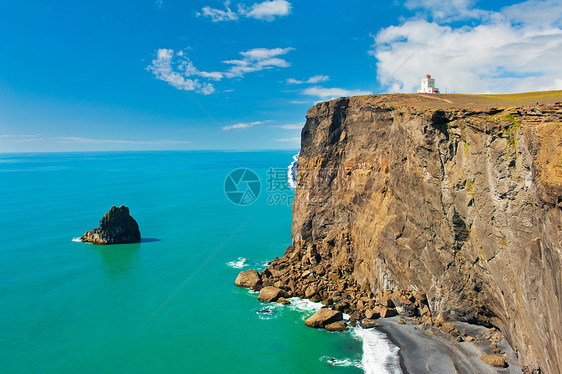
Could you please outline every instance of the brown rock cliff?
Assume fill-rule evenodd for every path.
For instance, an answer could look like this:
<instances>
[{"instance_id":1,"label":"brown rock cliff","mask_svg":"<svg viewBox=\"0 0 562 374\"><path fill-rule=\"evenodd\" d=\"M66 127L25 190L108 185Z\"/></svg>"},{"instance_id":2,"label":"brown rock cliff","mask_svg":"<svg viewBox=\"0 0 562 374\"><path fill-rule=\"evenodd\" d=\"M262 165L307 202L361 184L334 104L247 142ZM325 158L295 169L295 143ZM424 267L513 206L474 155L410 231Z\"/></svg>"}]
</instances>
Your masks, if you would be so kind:
<instances>
[{"instance_id":1,"label":"brown rock cliff","mask_svg":"<svg viewBox=\"0 0 562 374\"><path fill-rule=\"evenodd\" d=\"M557 373L562 371L562 249L561 220L562 198L562 104L550 103L538 105L494 107L485 102L474 102L456 95L380 95L340 99L318 104L309 110L303 131L296 192L293 207L293 246L262 275L280 273L293 275L306 269L307 287L324 298L328 295L316 289L345 276L354 280L355 297L384 291L405 289L425 291L431 313L445 318L497 326L516 350L521 364L527 371ZM346 283L338 291L346 292Z\"/></svg>"}]
</instances>

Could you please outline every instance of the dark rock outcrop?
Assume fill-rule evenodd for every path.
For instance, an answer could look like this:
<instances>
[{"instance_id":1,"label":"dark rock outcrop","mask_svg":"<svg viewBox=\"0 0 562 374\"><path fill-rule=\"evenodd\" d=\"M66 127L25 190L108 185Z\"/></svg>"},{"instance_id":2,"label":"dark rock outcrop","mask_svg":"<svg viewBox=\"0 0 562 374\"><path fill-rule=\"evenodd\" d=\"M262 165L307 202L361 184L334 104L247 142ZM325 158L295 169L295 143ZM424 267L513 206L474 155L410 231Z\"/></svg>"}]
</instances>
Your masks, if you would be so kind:
<instances>
[{"instance_id":1,"label":"dark rock outcrop","mask_svg":"<svg viewBox=\"0 0 562 374\"><path fill-rule=\"evenodd\" d=\"M122 205L121 207L112 206L110 210L104 215L100 221L100 226L85 233L80 239L84 242L90 242L96 244L114 244L139 243L141 239L139 228L137 222L130 216L128 207Z\"/></svg>"}]
</instances>

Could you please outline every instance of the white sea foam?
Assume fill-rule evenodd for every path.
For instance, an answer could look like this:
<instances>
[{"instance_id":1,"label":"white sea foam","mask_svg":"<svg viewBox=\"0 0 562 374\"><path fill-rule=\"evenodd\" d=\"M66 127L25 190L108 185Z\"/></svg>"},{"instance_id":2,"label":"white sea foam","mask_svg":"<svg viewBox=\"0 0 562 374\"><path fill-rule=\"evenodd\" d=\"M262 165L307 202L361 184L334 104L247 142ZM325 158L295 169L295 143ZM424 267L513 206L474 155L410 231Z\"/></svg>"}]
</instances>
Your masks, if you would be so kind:
<instances>
[{"instance_id":1,"label":"white sea foam","mask_svg":"<svg viewBox=\"0 0 562 374\"><path fill-rule=\"evenodd\" d=\"M313 314L318 310L324 306L321 302L313 302L307 299L301 299L297 297L293 297L288 300L292 303L288 306L289 309L303 313L302 319L305 320Z\"/></svg>"},{"instance_id":2,"label":"white sea foam","mask_svg":"<svg viewBox=\"0 0 562 374\"><path fill-rule=\"evenodd\" d=\"M72 238L72 241L75 242L82 242L81 238L79 237L75 237L77 238Z\"/></svg>"},{"instance_id":3,"label":"white sea foam","mask_svg":"<svg viewBox=\"0 0 562 374\"><path fill-rule=\"evenodd\" d=\"M299 154L293 156L293 160L289 166L288 167L287 177L289 185L293 188L296 188L297 184L297 166Z\"/></svg>"},{"instance_id":4,"label":"white sea foam","mask_svg":"<svg viewBox=\"0 0 562 374\"><path fill-rule=\"evenodd\" d=\"M260 320L268 320L277 318L282 314L282 310L279 305L273 304L264 308L256 309L254 311Z\"/></svg>"},{"instance_id":5,"label":"white sea foam","mask_svg":"<svg viewBox=\"0 0 562 374\"><path fill-rule=\"evenodd\" d=\"M362 368L366 374L402 374L398 353L400 349L392 343L385 334L374 329L362 329L359 325L352 330L352 336L362 341L363 346Z\"/></svg>"},{"instance_id":6,"label":"white sea foam","mask_svg":"<svg viewBox=\"0 0 562 374\"><path fill-rule=\"evenodd\" d=\"M350 358L337 359L326 356L320 358L321 361L333 366L348 367L356 367L361 369L367 374L403 374L400 366L399 347L395 346L385 334L375 329L364 329L359 326L357 326L351 330L352 336L362 342L363 353L361 361ZM291 304L287 306L290 310L301 312L303 321L305 320L324 306L322 303L296 297L289 298ZM267 308L276 313L258 315L260 319L268 319L277 318L279 313L282 311L283 306L278 304L273 304ZM349 315L343 314L344 320L349 321Z\"/></svg>"},{"instance_id":7,"label":"white sea foam","mask_svg":"<svg viewBox=\"0 0 562 374\"><path fill-rule=\"evenodd\" d=\"M362 369L363 369L363 367L361 361L347 358L343 359L339 359L326 356L324 356L320 358L320 362L324 362L332 366L341 367L356 367Z\"/></svg>"},{"instance_id":8,"label":"white sea foam","mask_svg":"<svg viewBox=\"0 0 562 374\"><path fill-rule=\"evenodd\" d=\"M227 263L227 267L228 266L232 268L240 269L248 265L246 263L247 259L242 257L237 257L239 258L235 261L231 261Z\"/></svg>"}]
</instances>

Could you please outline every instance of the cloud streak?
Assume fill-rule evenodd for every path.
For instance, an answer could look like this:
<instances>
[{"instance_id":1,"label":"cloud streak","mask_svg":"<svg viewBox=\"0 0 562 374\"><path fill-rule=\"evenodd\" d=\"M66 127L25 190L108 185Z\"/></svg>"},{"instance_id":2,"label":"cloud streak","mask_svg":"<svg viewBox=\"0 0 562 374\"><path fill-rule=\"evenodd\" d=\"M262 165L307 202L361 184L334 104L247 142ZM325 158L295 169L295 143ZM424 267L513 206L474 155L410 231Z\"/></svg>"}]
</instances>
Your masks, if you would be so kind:
<instances>
[{"instance_id":1,"label":"cloud streak","mask_svg":"<svg viewBox=\"0 0 562 374\"><path fill-rule=\"evenodd\" d=\"M231 125L222 127L222 129L226 131L235 129L239 129L248 128L263 124L271 121L269 120L265 121L256 121L248 123L238 123Z\"/></svg>"},{"instance_id":2,"label":"cloud streak","mask_svg":"<svg viewBox=\"0 0 562 374\"><path fill-rule=\"evenodd\" d=\"M274 68L285 68L290 66L290 63L279 57L295 49L291 48L276 48L272 49L262 48L256 48L240 53L243 58L239 59L223 61L226 64L233 65L223 74L228 78L238 78L243 76L248 73Z\"/></svg>"},{"instance_id":3,"label":"cloud streak","mask_svg":"<svg viewBox=\"0 0 562 374\"><path fill-rule=\"evenodd\" d=\"M201 9L201 12L198 12L197 15L199 17L206 17L211 18L212 22L231 21L238 19L238 15L230 9L230 1L226 1L224 4L225 9L224 10L212 8L208 6Z\"/></svg>"},{"instance_id":4,"label":"cloud streak","mask_svg":"<svg viewBox=\"0 0 562 374\"><path fill-rule=\"evenodd\" d=\"M325 75L315 75L306 80L299 80L291 78L287 79L287 84L317 84L319 83L328 81L330 79L329 76Z\"/></svg>"},{"instance_id":5,"label":"cloud streak","mask_svg":"<svg viewBox=\"0 0 562 374\"><path fill-rule=\"evenodd\" d=\"M350 90L339 88L326 88L315 86L306 89L302 91L303 94L316 97L320 99L329 100L336 98L343 97L355 96L364 95L369 95L371 92L360 90Z\"/></svg>"},{"instance_id":6,"label":"cloud streak","mask_svg":"<svg viewBox=\"0 0 562 374\"><path fill-rule=\"evenodd\" d=\"M304 124L300 123L296 124L275 125L270 127L280 128L286 130L299 130L303 128Z\"/></svg>"},{"instance_id":7,"label":"cloud streak","mask_svg":"<svg viewBox=\"0 0 562 374\"><path fill-rule=\"evenodd\" d=\"M43 140L44 139L40 138L40 134L29 134L31 135L25 134L0 134L0 139L5 139L12 142L30 142Z\"/></svg>"},{"instance_id":8,"label":"cloud streak","mask_svg":"<svg viewBox=\"0 0 562 374\"><path fill-rule=\"evenodd\" d=\"M190 141L168 140L141 141L133 140L125 140L103 139L99 139L80 137L55 137L54 139L61 143L69 143L92 144L128 144L151 145L162 145L183 144L187 144L191 143Z\"/></svg>"},{"instance_id":9,"label":"cloud streak","mask_svg":"<svg viewBox=\"0 0 562 374\"><path fill-rule=\"evenodd\" d=\"M279 138L273 139L279 142L285 142L296 143L300 143L301 140L300 137L293 137L289 138Z\"/></svg>"},{"instance_id":10,"label":"cloud streak","mask_svg":"<svg viewBox=\"0 0 562 374\"><path fill-rule=\"evenodd\" d=\"M227 0L224 4L224 9L218 9L207 6L202 8L201 11L195 14L199 17L203 17L210 18L212 22L235 21L241 17L252 18L259 20L272 22L277 17L281 17L289 15L291 11L291 4L285 0L272 0L259 3L255 3L250 6L246 6L243 4L239 4L237 10L233 11L230 7L231 2Z\"/></svg>"}]
</instances>

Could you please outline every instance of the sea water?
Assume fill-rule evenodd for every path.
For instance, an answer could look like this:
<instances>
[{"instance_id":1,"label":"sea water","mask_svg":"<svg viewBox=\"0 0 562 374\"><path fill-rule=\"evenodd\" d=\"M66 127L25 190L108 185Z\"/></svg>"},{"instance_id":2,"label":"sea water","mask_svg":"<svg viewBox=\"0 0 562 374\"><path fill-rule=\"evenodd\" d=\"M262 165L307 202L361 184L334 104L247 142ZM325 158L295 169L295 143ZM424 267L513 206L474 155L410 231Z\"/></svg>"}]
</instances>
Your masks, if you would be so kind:
<instances>
[{"instance_id":1,"label":"sea water","mask_svg":"<svg viewBox=\"0 0 562 374\"><path fill-rule=\"evenodd\" d=\"M287 179L287 169L295 152L131 152L0 154L0 372L5 373L209 373L374 373L393 372L398 349L377 331L353 330L342 333L331 333L306 327L303 321L322 305L292 298L292 305L262 304L249 289L235 287L233 282L239 271L252 268L262 269L291 243L291 206L293 192ZM85 231L98 226L99 220L111 206L125 204L139 224L143 240L140 244L100 246L80 242L79 238ZM233 203L225 191L225 182L230 171L247 167L259 177L260 191L242 205ZM238 187L243 190L257 184L242 180Z\"/></svg>"}]
</instances>

